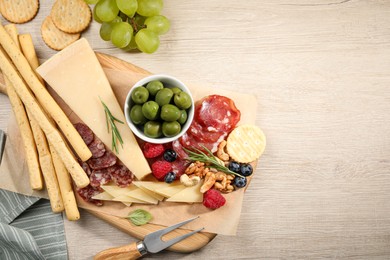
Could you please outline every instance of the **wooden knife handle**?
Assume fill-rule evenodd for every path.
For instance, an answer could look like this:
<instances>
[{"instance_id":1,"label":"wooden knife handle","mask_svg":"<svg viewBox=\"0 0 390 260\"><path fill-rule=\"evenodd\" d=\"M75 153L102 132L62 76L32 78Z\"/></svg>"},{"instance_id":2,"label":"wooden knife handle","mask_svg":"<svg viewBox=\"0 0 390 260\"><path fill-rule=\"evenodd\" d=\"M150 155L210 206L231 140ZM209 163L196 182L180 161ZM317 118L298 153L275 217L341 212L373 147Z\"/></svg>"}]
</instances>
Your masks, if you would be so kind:
<instances>
[{"instance_id":1,"label":"wooden knife handle","mask_svg":"<svg viewBox=\"0 0 390 260\"><path fill-rule=\"evenodd\" d=\"M139 251L137 246L137 242L128 245L112 248L99 252L94 258L94 260L128 260L137 259L142 256L141 252Z\"/></svg>"}]
</instances>

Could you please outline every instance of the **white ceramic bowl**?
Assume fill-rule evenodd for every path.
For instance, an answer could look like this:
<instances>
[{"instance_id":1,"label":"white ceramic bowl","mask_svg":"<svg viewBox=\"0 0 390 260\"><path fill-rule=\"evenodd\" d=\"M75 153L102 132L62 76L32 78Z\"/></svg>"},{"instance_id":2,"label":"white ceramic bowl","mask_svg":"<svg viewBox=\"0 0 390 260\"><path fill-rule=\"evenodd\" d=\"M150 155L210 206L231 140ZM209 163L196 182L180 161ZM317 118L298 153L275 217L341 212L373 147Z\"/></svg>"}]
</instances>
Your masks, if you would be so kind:
<instances>
[{"instance_id":1,"label":"white ceramic bowl","mask_svg":"<svg viewBox=\"0 0 390 260\"><path fill-rule=\"evenodd\" d=\"M171 142L177 139L183 135L187 131L193 120L194 114L194 101L191 93L187 86L179 80L171 76L162 74L157 74L148 76L140 80L132 87L127 95L124 107L125 116L127 124L135 135L141 139L147 142L154 143L162 143L160 144ZM183 91L188 93L191 98L191 107L187 111L187 120L184 125L182 125L181 131L176 136L170 137L165 137L153 138L149 137L144 134L141 126L138 126L133 123L130 118L130 110L133 104L134 104L131 98L132 93L136 87L141 86L145 86L148 82L158 80L162 82L164 86L169 88L174 87L178 87Z\"/></svg>"}]
</instances>

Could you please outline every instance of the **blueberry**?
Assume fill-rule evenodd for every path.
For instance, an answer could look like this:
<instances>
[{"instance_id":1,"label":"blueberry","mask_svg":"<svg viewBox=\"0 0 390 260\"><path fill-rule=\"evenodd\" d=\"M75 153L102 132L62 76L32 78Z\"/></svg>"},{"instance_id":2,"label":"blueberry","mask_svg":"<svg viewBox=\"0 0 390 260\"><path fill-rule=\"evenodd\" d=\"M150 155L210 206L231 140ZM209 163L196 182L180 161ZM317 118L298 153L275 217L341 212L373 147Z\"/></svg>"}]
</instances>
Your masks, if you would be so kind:
<instances>
[{"instance_id":1,"label":"blueberry","mask_svg":"<svg viewBox=\"0 0 390 260\"><path fill-rule=\"evenodd\" d=\"M240 173L240 164L237 162L231 161L228 166L229 170L234 171L232 172Z\"/></svg>"},{"instance_id":2,"label":"blueberry","mask_svg":"<svg viewBox=\"0 0 390 260\"><path fill-rule=\"evenodd\" d=\"M240 188L245 187L247 183L247 179L244 177L242 177L236 176L233 181L233 183L236 188Z\"/></svg>"},{"instance_id":3,"label":"blueberry","mask_svg":"<svg viewBox=\"0 0 390 260\"><path fill-rule=\"evenodd\" d=\"M244 177L250 176L253 172L253 167L249 164L242 164L240 169L241 175L246 176Z\"/></svg>"},{"instance_id":4,"label":"blueberry","mask_svg":"<svg viewBox=\"0 0 390 260\"><path fill-rule=\"evenodd\" d=\"M176 178L176 173L174 172L169 172L165 175L164 180L166 183L172 183Z\"/></svg>"},{"instance_id":5,"label":"blueberry","mask_svg":"<svg viewBox=\"0 0 390 260\"><path fill-rule=\"evenodd\" d=\"M165 151L163 155L164 160L169 161L167 162L172 162L176 160L177 156L177 153L172 149L169 149L165 150Z\"/></svg>"}]
</instances>

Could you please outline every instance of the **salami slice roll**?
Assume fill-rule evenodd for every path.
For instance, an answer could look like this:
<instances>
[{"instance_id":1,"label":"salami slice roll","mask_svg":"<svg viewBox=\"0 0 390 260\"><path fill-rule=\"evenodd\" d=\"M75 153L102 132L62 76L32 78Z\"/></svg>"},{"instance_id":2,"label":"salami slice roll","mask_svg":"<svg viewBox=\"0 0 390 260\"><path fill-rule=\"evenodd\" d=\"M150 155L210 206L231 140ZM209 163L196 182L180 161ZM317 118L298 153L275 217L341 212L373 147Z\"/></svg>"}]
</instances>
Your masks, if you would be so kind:
<instances>
[{"instance_id":1,"label":"salami slice roll","mask_svg":"<svg viewBox=\"0 0 390 260\"><path fill-rule=\"evenodd\" d=\"M95 170L99 170L105 168L107 168L114 165L117 161L117 157L112 152L106 151L103 156L102 156L98 158L92 158L87 161L91 169Z\"/></svg>"},{"instance_id":2,"label":"salami slice roll","mask_svg":"<svg viewBox=\"0 0 390 260\"><path fill-rule=\"evenodd\" d=\"M111 176L116 185L123 188L129 186L132 182L134 177L133 176L132 172L125 166L123 165L117 164L111 167L110 168Z\"/></svg>"},{"instance_id":3,"label":"salami slice roll","mask_svg":"<svg viewBox=\"0 0 390 260\"><path fill-rule=\"evenodd\" d=\"M172 162L172 171L176 173L176 179L180 179L180 176L184 173L186 169L189 164L189 162L185 160L180 160L180 159L178 160L174 160L176 161Z\"/></svg>"},{"instance_id":4,"label":"salami slice roll","mask_svg":"<svg viewBox=\"0 0 390 260\"><path fill-rule=\"evenodd\" d=\"M82 123L76 123L75 126L76 129L80 135L87 146L92 143L92 142L94 139L94 134L92 130L86 125Z\"/></svg>"},{"instance_id":5,"label":"salami slice roll","mask_svg":"<svg viewBox=\"0 0 390 260\"><path fill-rule=\"evenodd\" d=\"M106 151L105 146L101 140L97 138L94 138L93 142L88 145L88 147L90 150L92 154L92 157L90 158L98 158L104 155Z\"/></svg>"},{"instance_id":6,"label":"salami slice roll","mask_svg":"<svg viewBox=\"0 0 390 260\"><path fill-rule=\"evenodd\" d=\"M174 140L176 141L173 141L172 145L172 149L177 153L178 157L179 158L183 160L187 158L188 156L186 152L184 150L182 145L179 140Z\"/></svg>"}]
</instances>

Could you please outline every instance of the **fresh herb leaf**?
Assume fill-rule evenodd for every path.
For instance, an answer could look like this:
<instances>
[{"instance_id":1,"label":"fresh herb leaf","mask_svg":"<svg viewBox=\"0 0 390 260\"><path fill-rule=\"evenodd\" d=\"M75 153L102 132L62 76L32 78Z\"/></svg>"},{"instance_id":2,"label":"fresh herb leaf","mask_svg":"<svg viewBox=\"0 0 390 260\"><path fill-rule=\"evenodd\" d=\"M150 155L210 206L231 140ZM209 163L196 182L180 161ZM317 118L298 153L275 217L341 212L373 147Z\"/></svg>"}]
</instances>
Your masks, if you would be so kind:
<instances>
[{"instance_id":1,"label":"fresh herb leaf","mask_svg":"<svg viewBox=\"0 0 390 260\"><path fill-rule=\"evenodd\" d=\"M129 214L126 218L130 220L134 225L139 226L147 224L152 218L152 216L148 211L141 209L137 209Z\"/></svg>"},{"instance_id":2,"label":"fresh herb leaf","mask_svg":"<svg viewBox=\"0 0 390 260\"><path fill-rule=\"evenodd\" d=\"M123 140L115 123L116 122L123 124L124 124L124 122L118 119L114 116L113 116L111 112L107 106L101 99L100 97L99 97L104 109L105 113L107 129L108 133L109 132L111 128L112 142L112 150L116 150L115 151L118 155L118 148L117 143L119 142L123 148Z\"/></svg>"},{"instance_id":3,"label":"fresh herb leaf","mask_svg":"<svg viewBox=\"0 0 390 260\"><path fill-rule=\"evenodd\" d=\"M217 170L228 174L232 174L237 176L244 177L244 176L232 171L228 168L226 166L222 165L220 160L216 157L213 154L209 149L203 146L202 146L205 152L199 149L195 148L192 149L194 150L190 150L185 148L184 149L188 155L188 156L187 160L192 161L197 161L202 162L208 164Z\"/></svg>"}]
</instances>

